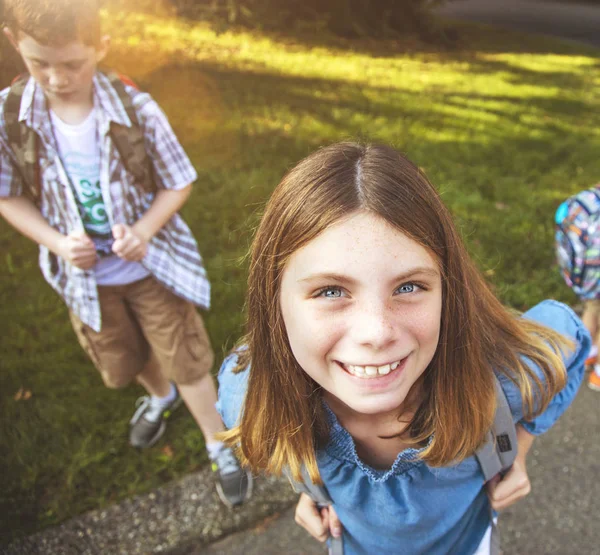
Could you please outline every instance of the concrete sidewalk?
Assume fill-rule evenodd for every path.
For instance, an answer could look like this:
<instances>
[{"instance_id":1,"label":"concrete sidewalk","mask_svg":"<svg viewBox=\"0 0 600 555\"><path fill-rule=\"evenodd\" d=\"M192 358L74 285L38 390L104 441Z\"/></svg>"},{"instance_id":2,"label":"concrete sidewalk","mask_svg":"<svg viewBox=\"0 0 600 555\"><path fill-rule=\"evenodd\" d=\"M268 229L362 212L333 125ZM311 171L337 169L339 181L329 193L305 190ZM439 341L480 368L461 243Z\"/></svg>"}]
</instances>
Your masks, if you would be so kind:
<instances>
[{"instance_id":1,"label":"concrete sidewalk","mask_svg":"<svg viewBox=\"0 0 600 555\"><path fill-rule=\"evenodd\" d=\"M215 491L212 473L209 467L160 488L149 494L137 496L102 510L91 511L57 526L14 542L4 548L0 547L0 553L4 555L141 555L160 553L173 555L192 552L211 542L252 526L272 515L280 513L292 505L297 497L285 479L263 478L255 480L254 494L248 504L230 511L219 500Z\"/></svg>"}]
</instances>

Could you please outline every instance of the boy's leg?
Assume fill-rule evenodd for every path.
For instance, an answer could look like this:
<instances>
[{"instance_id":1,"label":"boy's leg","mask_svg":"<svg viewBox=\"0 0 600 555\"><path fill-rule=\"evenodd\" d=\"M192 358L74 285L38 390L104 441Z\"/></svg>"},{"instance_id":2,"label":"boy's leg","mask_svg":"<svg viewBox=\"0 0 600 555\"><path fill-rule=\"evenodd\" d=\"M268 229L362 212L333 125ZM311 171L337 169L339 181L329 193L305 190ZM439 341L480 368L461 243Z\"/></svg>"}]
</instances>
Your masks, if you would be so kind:
<instances>
[{"instance_id":1,"label":"boy's leg","mask_svg":"<svg viewBox=\"0 0 600 555\"><path fill-rule=\"evenodd\" d=\"M598 354L598 344L600 328L599 324L600 314L600 301L596 300L590 300L585 302L584 306L584 310L581 318L584 325L589 332L592 339L592 348L586 362L586 366L592 366L597 362Z\"/></svg>"},{"instance_id":2,"label":"boy's leg","mask_svg":"<svg viewBox=\"0 0 600 555\"><path fill-rule=\"evenodd\" d=\"M239 505L251 495L252 479L250 473L241 468L231 450L215 439L214 434L224 430L224 426L215 406L217 399L216 388L210 370L213 364L214 356L202 319L193 305L174 295L153 279L146 279L128 298L129 305L137 320L163 373L178 386L181 396L204 435L208 453L218 478L217 489L222 500L228 505Z\"/></svg>"},{"instance_id":3,"label":"boy's leg","mask_svg":"<svg viewBox=\"0 0 600 555\"><path fill-rule=\"evenodd\" d=\"M149 355L149 347L126 305L124 299L124 290L122 286L98 287L102 318L102 328L100 332L95 331L80 320L74 313L70 312L70 319L79 342L98 370L106 386L113 389L123 388L133 381L143 369Z\"/></svg>"},{"instance_id":4,"label":"boy's leg","mask_svg":"<svg viewBox=\"0 0 600 555\"><path fill-rule=\"evenodd\" d=\"M155 358L151 356L140 373L136 377L137 382L151 395L158 397L167 397L171 391L171 385L168 379L164 375L161 370L158 362Z\"/></svg>"},{"instance_id":5,"label":"boy's leg","mask_svg":"<svg viewBox=\"0 0 600 555\"><path fill-rule=\"evenodd\" d=\"M597 301L589 301L586 305L586 310L589 304L593 303L593 308L590 308L590 312L592 312L595 317L595 333L592 334L592 330L588 329L592 335L593 347L596 351L596 359L594 360L593 367L588 379L588 384L589 388L595 391L600 391L600 364L598 360L598 347L600 344L600 301L596 300Z\"/></svg>"},{"instance_id":6,"label":"boy's leg","mask_svg":"<svg viewBox=\"0 0 600 555\"><path fill-rule=\"evenodd\" d=\"M217 396L216 388L210 372L203 377L191 383L178 385L181 396L201 430L207 444L213 443L217 441L214 437L216 433L224 431L224 426L222 420L215 407Z\"/></svg>"},{"instance_id":7,"label":"boy's leg","mask_svg":"<svg viewBox=\"0 0 600 555\"><path fill-rule=\"evenodd\" d=\"M148 447L156 442L165 431L164 416L175 408L180 400L175 389L162 373L157 361L153 359L147 342L126 301L129 291L135 284L121 286L98 286L98 291L102 317L102 329L98 333L82 322L72 313L70 314L73 327L81 345L88 354L99 371L106 386L110 388L123 388L136 379L150 395L139 399L137 409L130 423L130 443L136 447Z\"/></svg>"}]
</instances>

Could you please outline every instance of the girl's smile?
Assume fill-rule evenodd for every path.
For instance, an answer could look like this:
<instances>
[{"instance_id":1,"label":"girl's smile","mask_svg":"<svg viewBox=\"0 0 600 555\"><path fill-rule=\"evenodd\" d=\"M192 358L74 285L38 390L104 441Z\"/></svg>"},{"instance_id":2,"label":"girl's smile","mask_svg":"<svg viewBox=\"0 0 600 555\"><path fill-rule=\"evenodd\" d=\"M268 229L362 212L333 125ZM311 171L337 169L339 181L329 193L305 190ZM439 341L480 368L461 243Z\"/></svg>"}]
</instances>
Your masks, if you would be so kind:
<instances>
[{"instance_id":1,"label":"girl's smile","mask_svg":"<svg viewBox=\"0 0 600 555\"><path fill-rule=\"evenodd\" d=\"M357 377L371 379L387 375L392 371L397 369L398 367L405 359L381 365L377 365L373 364L369 365L361 365L345 364L337 361L344 370Z\"/></svg>"},{"instance_id":2,"label":"girl's smile","mask_svg":"<svg viewBox=\"0 0 600 555\"><path fill-rule=\"evenodd\" d=\"M292 352L303 370L325 390L325 397L332 407L340 402L359 414L378 414L402 411L404 401L412 387L431 362L438 344L441 314L441 277L437 260L426 249L379 217L367 212L358 212L330 227L291 255L284 269L281 284L281 310Z\"/></svg>"}]
</instances>

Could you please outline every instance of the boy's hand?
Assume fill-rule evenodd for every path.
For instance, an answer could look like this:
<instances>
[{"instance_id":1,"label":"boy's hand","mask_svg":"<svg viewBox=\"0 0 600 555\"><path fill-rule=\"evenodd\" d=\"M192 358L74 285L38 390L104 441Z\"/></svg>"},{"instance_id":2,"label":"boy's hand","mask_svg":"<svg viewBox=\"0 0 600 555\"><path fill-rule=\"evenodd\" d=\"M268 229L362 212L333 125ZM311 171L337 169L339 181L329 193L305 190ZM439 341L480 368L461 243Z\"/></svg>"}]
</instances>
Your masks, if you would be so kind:
<instances>
[{"instance_id":1,"label":"boy's hand","mask_svg":"<svg viewBox=\"0 0 600 555\"><path fill-rule=\"evenodd\" d=\"M112 247L112 251L121 258L128 261L141 261L147 253L148 244L147 241L135 233L131 227L123 224L116 224L112 229L113 236L115 240Z\"/></svg>"},{"instance_id":2,"label":"boy's hand","mask_svg":"<svg viewBox=\"0 0 600 555\"><path fill-rule=\"evenodd\" d=\"M504 477L497 475L486 484L488 494L492 508L497 511L503 510L529 494L531 490L531 486L526 469L525 461L517 457L514 462L511 468Z\"/></svg>"},{"instance_id":3,"label":"boy's hand","mask_svg":"<svg viewBox=\"0 0 600 555\"><path fill-rule=\"evenodd\" d=\"M84 232L78 231L62 237L58 243L58 250L57 254L62 258L71 264L83 270L91 269L96 263L97 259L96 249L92 240Z\"/></svg>"},{"instance_id":4,"label":"boy's hand","mask_svg":"<svg viewBox=\"0 0 600 555\"><path fill-rule=\"evenodd\" d=\"M332 506L326 507L319 509L314 501L308 495L301 493L295 513L295 522L306 530L316 539L321 542L326 541L329 536L340 537L342 533L342 526Z\"/></svg>"}]
</instances>

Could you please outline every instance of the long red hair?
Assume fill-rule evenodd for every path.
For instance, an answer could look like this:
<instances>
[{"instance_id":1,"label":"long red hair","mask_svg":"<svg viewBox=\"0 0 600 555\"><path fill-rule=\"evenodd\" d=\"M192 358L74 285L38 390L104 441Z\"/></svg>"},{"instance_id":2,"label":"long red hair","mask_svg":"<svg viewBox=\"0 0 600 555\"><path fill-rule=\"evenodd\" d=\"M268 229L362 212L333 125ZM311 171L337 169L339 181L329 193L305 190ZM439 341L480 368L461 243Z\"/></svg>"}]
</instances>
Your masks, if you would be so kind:
<instances>
[{"instance_id":1,"label":"long red hair","mask_svg":"<svg viewBox=\"0 0 600 555\"><path fill-rule=\"evenodd\" d=\"M357 210L374 213L436 255L442 274L442 309L440 339L435 355L423 376L424 397L406 431L413 445L427 445L420 457L430 466L443 466L472 455L482 443L493 422L496 404L494 370L504 374L520 386L526 418L544 410L552 397L566 385L566 374L560 351L568 345L561 335L511 312L498 301L468 255L447 208L422 171L397 151L387 146L338 143L315 152L287 173L269 200L252 245L247 298L247 334L243 341L249 348L239 353L240 372L251 364L245 403L239 425L224 435L229 444L238 445L240 458L256 471L281 472L286 466L297 480L304 464L314 482L320 482L314 450L327 441L328 427L319 386L298 366L289 345L279 303L281 276L289 256L333 224ZM542 382L524 362L524 356L541 369Z\"/></svg>"}]
</instances>

